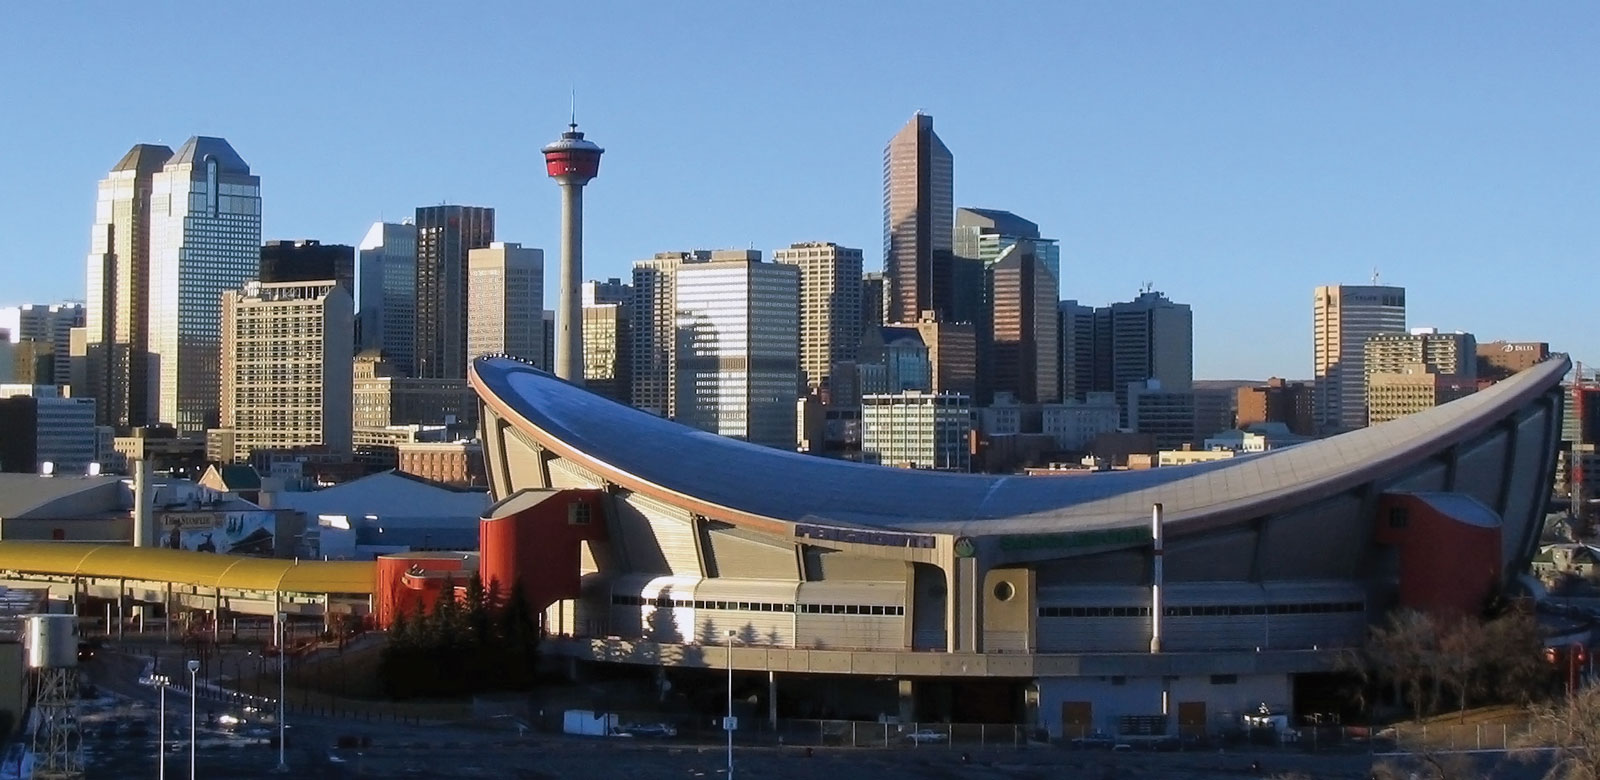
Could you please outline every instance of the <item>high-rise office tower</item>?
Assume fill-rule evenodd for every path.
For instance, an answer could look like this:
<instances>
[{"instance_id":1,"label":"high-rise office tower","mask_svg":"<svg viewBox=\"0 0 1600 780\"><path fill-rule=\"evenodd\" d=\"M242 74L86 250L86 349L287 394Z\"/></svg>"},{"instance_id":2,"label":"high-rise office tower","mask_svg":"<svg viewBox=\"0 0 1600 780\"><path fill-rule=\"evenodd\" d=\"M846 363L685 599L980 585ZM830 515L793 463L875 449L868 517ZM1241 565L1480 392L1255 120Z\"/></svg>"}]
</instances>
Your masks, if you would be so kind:
<instances>
[{"instance_id":1,"label":"high-rise office tower","mask_svg":"<svg viewBox=\"0 0 1600 780\"><path fill-rule=\"evenodd\" d=\"M795 243L774 253L773 262L797 267L800 272L799 332L801 379L805 391L815 393L828 389L832 366L836 363L855 360L862 336L861 291L863 256L861 250L824 242Z\"/></svg>"},{"instance_id":2,"label":"high-rise office tower","mask_svg":"<svg viewBox=\"0 0 1600 780\"><path fill-rule=\"evenodd\" d=\"M1086 394L1095 390L1093 376L1095 344L1094 335L1094 307L1081 305L1075 300L1058 301L1057 310L1058 346L1060 350L1058 395L1062 401L1086 401Z\"/></svg>"},{"instance_id":3,"label":"high-rise office tower","mask_svg":"<svg viewBox=\"0 0 1600 780\"><path fill-rule=\"evenodd\" d=\"M1097 379L1110 378L1111 386L1094 388L1115 393L1126 424L1128 420L1128 388L1130 384L1157 380L1162 391L1169 393L1189 391L1193 381L1192 313L1188 305L1173 302L1157 291L1145 290L1134 301L1114 303L1108 307L1098 308L1095 313L1096 351L1106 354L1106 375L1097 374Z\"/></svg>"},{"instance_id":4,"label":"high-rise office tower","mask_svg":"<svg viewBox=\"0 0 1600 780\"><path fill-rule=\"evenodd\" d=\"M0 472L40 473L44 463L51 463L58 475L84 474L91 463L99 462L103 455L95 419L94 399L66 397L55 386L0 384Z\"/></svg>"},{"instance_id":5,"label":"high-rise office tower","mask_svg":"<svg viewBox=\"0 0 1600 780\"><path fill-rule=\"evenodd\" d=\"M468 359L490 354L506 354L532 362L542 368L549 368L543 359L545 354L543 313L544 257L542 250L505 242L494 242L489 247L472 249L469 253L468 293Z\"/></svg>"},{"instance_id":6,"label":"high-rise office tower","mask_svg":"<svg viewBox=\"0 0 1600 780\"><path fill-rule=\"evenodd\" d=\"M355 295L355 259L353 246L338 244L324 244L315 240L273 240L262 245L257 280L268 283L317 281L331 279L343 284L348 295Z\"/></svg>"},{"instance_id":7,"label":"high-rise office tower","mask_svg":"<svg viewBox=\"0 0 1600 780\"><path fill-rule=\"evenodd\" d=\"M1055 278L1031 240L1021 239L1007 246L989 267L987 287L992 314L988 322L986 389L990 392L1009 392L1023 403L1046 403L1058 400L1060 352Z\"/></svg>"},{"instance_id":8,"label":"high-rise office tower","mask_svg":"<svg viewBox=\"0 0 1600 780\"><path fill-rule=\"evenodd\" d=\"M871 328L879 327L885 324L885 309L886 305L884 276L882 272L865 272L861 280L861 315L863 334Z\"/></svg>"},{"instance_id":9,"label":"high-rise office tower","mask_svg":"<svg viewBox=\"0 0 1600 780\"><path fill-rule=\"evenodd\" d=\"M35 376L34 383L62 386L70 384L70 364L69 359L72 328L83 326L85 321L85 306L81 303L62 303L48 305L30 304L0 308L0 330L7 330L12 343L33 342L32 352L41 355L48 351L50 372L44 376ZM87 395L86 388L77 388L78 395Z\"/></svg>"},{"instance_id":10,"label":"high-rise office tower","mask_svg":"<svg viewBox=\"0 0 1600 780\"><path fill-rule=\"evenodd\" d=\"M417 242L415 292L415 319L413 343L413 375L420 378L459 379L464 377L467 361L467 323L468 309L467 268L469 250L489 246L494 240L494 208L442 205L417 208L415 215Z\"/></svg>"},{"instance_id":11,"label":"high-rise office tower","mask_svg":"<svg viewBox=\"0 0 1600 780\"><path fill-rule=\"evenodd\" d=\"M708 262L683 265L676 270L677 354L676 419L686 425L772 447L794 449L797 435L798 336L800 272L793 266L762 262L758 251L714 251Z\"/></svg>"},{"instance_id":12,"label":"high-rise office tower","mask_svg":"<svg viewBox=\"0 0 1600 780\"><path fill-rule=\"evenodd\" d=\"M958 287L964 282L981 284L981 278L971 279L957 272L952 248L953 228L953 155L933 131L933 117L918 113L889 141L884 154L884 264L888 319L894 322L916 322L926 310L941 320L971 320L957 312Z\"/></svg>"},{"instance_id":13,"label":"high-rise office tower","mask_svg":"<svg viewBox=\"0 0 1600 780\"><path fill-rule=\"evenodd\" d=\"M1316 399L1316 423L1325 432L1356 429L1366 425L1365 342L1369 337L1382 333L1404 333L1406 328L1404 287L1333 285L1315 287L1313 304L1314 380Z\"/></svg>"},{"instance_id":14,"label":"high-rise office tower","mask_svg":"<svg viewBox=\"0 0 1600 780\"><path fill-rule=\"evenodd\" d=\"M87 264L87 282L84 333L84 387L76 388L76 394L95 397L99 423L127 429L155 422L151 415L153 400L150 395L149 330L152 179L173 156L170 147L140 143L132 148L99 184L95 218Z\"/></svg>"},{"instance_id":15,"label":"high-rise office tower","mask_svg":"<svg viewBox=\"0 0 1600 780\"><path fill-rule=\"evenodd\" d=\"M956 209L953 243L955 255L981 260L987 266L992 265L1006 248L1023 240L1033 242L1035 255L1047 267L1058 284L1060 280L1059 241L1041 237L1038 225L1011 212L1002 210L964 207Z\"/></svg>"},{"instance_id":16,"label":"high-rise office tower","mask_svg":"<svg viewBox=\"0 0 1600 780\"><path fill-rule=\"evenodd\" d=\"M261 242L260 178L223 138L192 136L152 179L151 209L149 342L157 388L157 418L185 433L199 433L218 425L220 389L221 311L222 293L239 288L258 274Z\"/></svg>"},{"instance_id":17,"label":"high-rise office tower","mask_svg":"<svg viewBox=\"0 0 1600 780\"><path fill-rule=\"evenodd\" d=\"M941 322L928 316L914 324L928 353L931 378L931 393L958 393L970 401L977 387L978 347L975 325L969 322Z\"/></svg>"},{"instance_id":18,"label":"high-rise office tower","mask_svg":"<svg viewBox=\"0 0 1600 780\"><path fill-rule=\"evenodd\" d=\"M270 283L251 281L241 289L222 294L222 369L221 423L234 434L233 460L245 460L254 450L320 447L332 452L348 452L352 446L354 310L351 296L344 282L329 279Z\"/></svg>"},{"instance_id":19,"label":"high-rise office tower","mask_svg":"<svg viewBox=\"0 0 1600 780\"><path fill-rule=\"evenodd\" d=\"M603 281L595 280L585 281L582 286L581 293L582 306L591 306L612 303L627 304L631 302L632 290L631 284L625 283L619 278L611 278Z\"/></svg>"},{"instance_id":20,"label":"high-rise office tower","mask_svg":"<svg viewBox=\"0 0 1600 780\"><path fill-rule=\"evenodd\" d=\"M631 381L633 386L631 397L635 407L670 418L675 414L676 339L675 284L677 270L684 265L709 261L711 253L703 249L685 252L660 252L650 259L636 262L632 270L631 336L633 340Z\"/></svg>"},{"instance_id":21,"label":"high-rise office tower","mask_svg":"<svg viewBox=\"0 0 1600 780\"><path fill-rule=\"evenodd\" d=\"M617 302L585 304L583 311L584 376L586 389L625 404L631 403L631 324L628 304Z\"/></svg>"},{"instance_id":22,"label":"high-rise office tower","mask_svg":"<svg viewBox=\"0 0 1600 780\"><path fill-rule=\"evenodd\" d=\"M413 376L416 298L417 229L410 219L402 223L375 222L359 245L357 291L359 340L362 351L381 350L385 360L402 376Z\"/></svg>"}]
</instances>

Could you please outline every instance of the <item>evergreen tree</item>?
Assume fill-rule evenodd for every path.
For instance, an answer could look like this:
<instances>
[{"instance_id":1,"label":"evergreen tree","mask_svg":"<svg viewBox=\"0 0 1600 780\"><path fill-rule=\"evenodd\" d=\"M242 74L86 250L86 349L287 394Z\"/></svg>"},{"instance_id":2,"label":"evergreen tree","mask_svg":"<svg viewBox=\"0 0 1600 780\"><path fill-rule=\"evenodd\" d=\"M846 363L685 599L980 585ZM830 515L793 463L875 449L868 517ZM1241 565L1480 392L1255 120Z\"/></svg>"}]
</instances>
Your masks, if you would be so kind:
<instances>
[{"instance_id":1,"label":"evergreen tree","mask_svg":"<svg viewBox=\"0 0 1600 780\"><path fill-rule=\"evenodd\" d=\"M492 639L491 632L490 607L482 578L478 572L474 571L470 578L465 591L464 610L465 624L468 642L474 647L483 647L489 645Z\"/></svg>"}]
</instances>

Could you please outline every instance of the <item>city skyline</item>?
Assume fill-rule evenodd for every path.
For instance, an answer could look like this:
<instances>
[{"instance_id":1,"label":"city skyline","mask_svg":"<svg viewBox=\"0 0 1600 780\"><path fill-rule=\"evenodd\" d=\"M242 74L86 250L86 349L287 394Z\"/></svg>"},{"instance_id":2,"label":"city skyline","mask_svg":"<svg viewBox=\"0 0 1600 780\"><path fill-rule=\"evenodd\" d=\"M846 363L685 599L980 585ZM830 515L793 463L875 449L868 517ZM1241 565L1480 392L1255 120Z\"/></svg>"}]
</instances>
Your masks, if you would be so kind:
<instances>
[{"instance_id":1,"label":"city skyline","mask_svg":"<svg viewBox=\"0 0 1600 780\"><path fill-rule=\"evenodd\" d=\"M1239 8L1154 11L1071 8L1024 14L1031 26L1061 30L1063 44L1004 65L957 55L947 63L917 58L923 70L887 92L869 85L889 62L913 56L919 41L957 40L960 16L931 12L903 31L890 9L871 9L836 44L858 54L801 67L756 62L749 73L728 73L722 51L667 64L650 91L623 77L640 65L627 43L666 23L741 47L804 39L822 19L748 15L736 23L701 8L670 24L644 9L623 19L587 58L574 44L555 42L575 63L552 66L530 85L481 87L511 107L497 124L427 121L386 128L326 119L289 126L268 121L258 106L303 91L310 100L349 99L351 82L305 77L303 67L336 73L316 57L274 69L246 57L199 75L207 99L117 96L83 76L90 99L64 105L51 78L18 84L17 103L37 110L35 125L12 127L0 197L15 205L0 221L9 242L0 305L81 298L95 184L133 142L176 144L190 133L229 137L264 178L263 237L355 244L376 218L396 222L419 205L445 201L494 207L502 215L496 236L554 253L559 247L557 191L536 185L539 143L565 123L568 89L578 86L578 119L611 149L608 176L590 189L586 277L626 276L631 262L677 246L776 249L803 240L866 247L866 269L881 269L881 154L884 141L919 109L938 118L939 133L956 159L955 204L1023 213L1061 241L1062 296L1093 306L1126 299L1146 280L1195 307L1195 370L1200 377L1311 376L1311 322L1302 300L1316 284L1363 284L1377 266L1385 283L1408 287L1411 323L1472 331L1484 340L1543 340L1581 360L1600 351L1560 307L1505 305L1498 280L1509 265L1527 282L1580 275L1596 238L1591 182L1600 166L1586 143L1598 120L1583 77L1600 56L1584 45L1600 26L1593 8L1543 9L1540 15L1420 5L1383 11L1383 25L1328 9ZM61 70L60 80L99 66L94 42L116 30L136 31L168 20L111 19L87 26L79 46L50 48L68 10L29 8L14 27L47 33L5 49L0 65ZM415 37L397 17L358 31L354 11L330 10L296 46ZM821 100L843 119L749 133L728 114ZM448 25L430 32L464 49L462 67L528 68ZM373 106L415 86L412 75L357 71L377 83L354 107ZM282 22L239 10L247 46L281 41ZM1238 349L1239 308L1282 324ZM121 67L152 79L172 64L159 56ZM118 123L88 122L84 112L116 109ZM400 157L449 140L446 154ZM1025 107L996 115L992 105L1005 98ZM696 117L690 122L660 122L668 114Z\"/></svg>"}]
</instances>

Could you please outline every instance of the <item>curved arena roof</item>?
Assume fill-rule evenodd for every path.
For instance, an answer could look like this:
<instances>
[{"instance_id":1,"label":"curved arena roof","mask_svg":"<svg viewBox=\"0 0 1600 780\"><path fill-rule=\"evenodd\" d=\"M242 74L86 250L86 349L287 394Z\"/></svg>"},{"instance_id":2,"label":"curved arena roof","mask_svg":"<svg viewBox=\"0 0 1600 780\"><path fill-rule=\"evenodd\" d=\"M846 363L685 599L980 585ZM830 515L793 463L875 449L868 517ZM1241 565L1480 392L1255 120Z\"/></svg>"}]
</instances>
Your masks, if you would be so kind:
<instances>
[{"instance_id":1,"label":"curved arena roof","mask_svg":"<svg viewBox=\"0 0 1600 780\"><path fill-rule=\"evenodd\" d=\"M1346 490L1434 456L1495 426L1558 386L1571 364L1564 356L1557 356L1482 391L1434 409L1373 427L1262 454L1182 467L1070 477L975 475L911 470L846 462L768 448L693 429L600 397L510 357L485 357L473 362L469 379L488 407L542 446L623 487L726 511L727 519L773 520L985 536L1091 530L1147 524L1151 504L1163 503L1169 523L1191 522L1172 529L1182 531L1279 510Z\"/></svg>"}]
</instances>

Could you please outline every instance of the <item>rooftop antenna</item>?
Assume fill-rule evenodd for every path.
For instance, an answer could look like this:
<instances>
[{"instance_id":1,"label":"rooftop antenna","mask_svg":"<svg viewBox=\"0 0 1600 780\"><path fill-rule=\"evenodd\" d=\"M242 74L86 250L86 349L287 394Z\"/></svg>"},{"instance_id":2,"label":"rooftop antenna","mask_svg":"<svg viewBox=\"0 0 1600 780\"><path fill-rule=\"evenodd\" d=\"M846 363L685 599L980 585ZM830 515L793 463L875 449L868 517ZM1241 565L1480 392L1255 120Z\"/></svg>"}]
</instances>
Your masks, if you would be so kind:
<instances>
[{"instance_id":1,"label":"rooftop antenna","mask_svg":"<svg viewBox=\"0 0 1600 780\"><path fill-rule=\"evenodd\" d=\"M570 120L569 127L575 131L577 126L575 115L576 115L575 104L575 86L570 89Z\"/></svg>"},{"instance_id":2,"label":"rooftop antenna","mask_svg":"<svg viewBox=\"0 0 1600 780\"><path fill-rule=\"evenodd\" d=\"M1379 286L1380 282L1380 273L1378 267L1374 266L1371 278L1371 284L1374 286Z\"/></svg>"}]
</instances>

